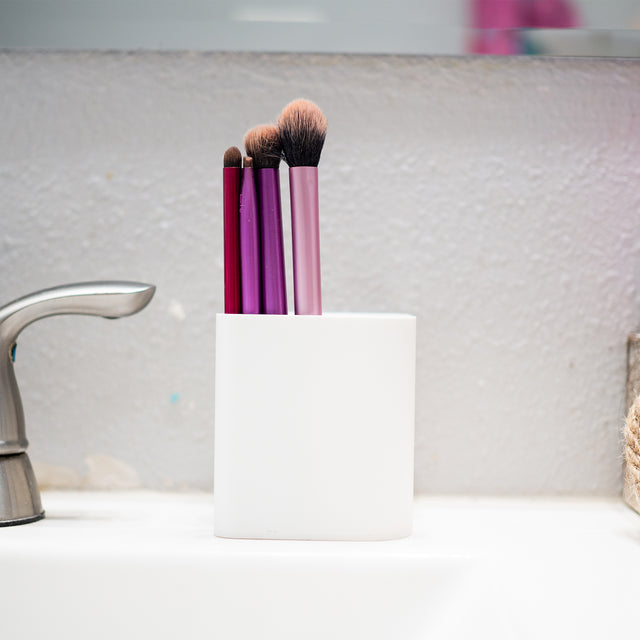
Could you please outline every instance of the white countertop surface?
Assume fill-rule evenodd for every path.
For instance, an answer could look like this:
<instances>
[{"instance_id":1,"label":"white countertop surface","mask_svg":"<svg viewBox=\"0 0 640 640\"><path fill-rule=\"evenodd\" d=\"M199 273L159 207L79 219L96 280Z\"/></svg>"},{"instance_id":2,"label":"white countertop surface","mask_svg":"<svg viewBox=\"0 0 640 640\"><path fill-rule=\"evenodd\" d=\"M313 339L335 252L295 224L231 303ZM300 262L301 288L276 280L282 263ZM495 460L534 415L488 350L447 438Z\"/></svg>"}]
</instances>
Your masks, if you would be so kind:
<instances>
[{"instance_id":1,"label":"white countertop surface","mask_svg":"<svg viewBox=\"0 0 640 640\"><path fill-rule=\"evenodd\" d=\"M213 537L214 502L211 494L44 492L45 521L0 529L0 602L4 633L27 640L46 636L68 640L90 637L198 638L219 637L226 640L334 638L478 638L611 638L640 629L637 608L640 601L640 517L616 499L473 499L449 497L418 498L415 502L414 535L403 540L367 543L237 540Z\"/></svg>"}]
</instances>

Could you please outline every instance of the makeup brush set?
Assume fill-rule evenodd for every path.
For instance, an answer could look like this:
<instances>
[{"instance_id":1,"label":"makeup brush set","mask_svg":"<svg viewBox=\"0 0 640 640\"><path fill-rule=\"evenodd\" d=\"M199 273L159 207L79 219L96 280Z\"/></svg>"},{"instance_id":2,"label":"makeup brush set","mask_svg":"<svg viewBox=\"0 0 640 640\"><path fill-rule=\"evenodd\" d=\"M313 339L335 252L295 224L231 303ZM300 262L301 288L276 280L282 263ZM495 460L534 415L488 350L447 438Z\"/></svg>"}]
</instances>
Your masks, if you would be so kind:
<instances>
[{"instance_id":1,"label":"makeup brush set","mask_svg":"<svg viewBox=\"0 0 640 640\"><path fill-rule=\"evenodd\" d=\"M416 317L404 314L322 313L318 209L318 166L328 124L318 106L306 100L296 100L285 107L275 126L265 125L251 129L244 138L246 158L233 146L224 155L225 312L216 315L215 440L214 480L216 536L235 538L330 540L379 540L409 536L412 524ZM279 169L282 158L289 166L295 314L287 314Z\"/></svg>"},{"instance_id":2,"label":"makeup brush set","mask_svg":"<svg viewBox=\"0 0 640 640\"><path fill-rule=\"evenodd\" d=\"M318 165L327 130L326 118L315 104L301 98L284 107L276 125L259 125L246 133L244 140L246 155L244 159L238 147L230 147L224 154L223 184L224 196L224 236L225 314L253 314L286 315L288 310L286 288L279 169L282 158L289 166L291 208L295 315L322 315L319 231Z\"/></svg>"}]
</instances>

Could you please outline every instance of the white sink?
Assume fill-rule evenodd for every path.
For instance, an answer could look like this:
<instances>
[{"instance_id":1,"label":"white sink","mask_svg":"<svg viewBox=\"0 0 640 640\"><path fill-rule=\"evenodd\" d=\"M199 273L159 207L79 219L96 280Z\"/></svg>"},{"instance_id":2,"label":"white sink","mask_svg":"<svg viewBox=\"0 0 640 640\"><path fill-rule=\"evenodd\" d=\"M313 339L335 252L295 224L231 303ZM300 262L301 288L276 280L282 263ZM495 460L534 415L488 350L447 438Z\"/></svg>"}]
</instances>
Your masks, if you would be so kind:
<instances>
[{"instance_id":1,"label":"white sink","mask_svg":"<svg viewBox=\"0 0 640 640\"><path fill-rule=\"evenodd\" d=\"M256 640L355 640L447 638L611 638L638 629L632 615L640 599L640 517L615 500L522 500L422 498L415 502L415 535L400 541L359 543L229 540L214 538L212 496L141 493L46 493L42 496L47 518L40 523L0 529L0 604L3 637L24 640L47 637L74 640L118 638Z\"/></svg>"}]
</instances>

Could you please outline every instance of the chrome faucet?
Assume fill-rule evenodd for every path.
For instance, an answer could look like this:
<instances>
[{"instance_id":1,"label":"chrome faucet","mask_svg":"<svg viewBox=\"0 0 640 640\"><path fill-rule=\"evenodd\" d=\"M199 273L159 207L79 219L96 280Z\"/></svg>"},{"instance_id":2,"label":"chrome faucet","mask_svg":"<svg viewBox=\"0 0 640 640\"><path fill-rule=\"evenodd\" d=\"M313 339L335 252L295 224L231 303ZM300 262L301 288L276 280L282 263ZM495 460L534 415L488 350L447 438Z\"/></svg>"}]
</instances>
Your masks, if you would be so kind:
<instances>
[{"instance_id":1,"label":"chrome faucet","mask_svg":"<svg viewBox=\"0 0 640 640\"><path fill-rule=\"evenodd\" d=\"M34 472L26 452L28 441L26 437L23 409L13 365L17 337L24 328L36 320L53 315L70 314L96 315L111 319L132 315L143 309L154 295L155 287L145 283L108 281L79 283L43 290L18 299L0 308L0 526L16 525L35 521L44 517L39 491Z\"/></svg>"}]
</instances>

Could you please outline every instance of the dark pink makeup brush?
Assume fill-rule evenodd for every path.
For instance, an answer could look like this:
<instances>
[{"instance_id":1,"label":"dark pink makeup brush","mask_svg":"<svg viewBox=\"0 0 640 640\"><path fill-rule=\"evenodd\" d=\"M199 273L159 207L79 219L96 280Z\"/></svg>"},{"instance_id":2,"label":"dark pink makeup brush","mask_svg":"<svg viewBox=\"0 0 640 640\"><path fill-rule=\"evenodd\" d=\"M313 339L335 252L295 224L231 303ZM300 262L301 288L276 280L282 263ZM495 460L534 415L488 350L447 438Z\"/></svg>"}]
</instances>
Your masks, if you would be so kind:
<instances>
[{"instance_id":1,"label":"dark pink makeup brush","mask_svg":"<svg viewBox=\"0 0 640 640\"><path fill-rule=\"evenodd\" d=\"M223 220L224 234L224 283L225 313L241 313L240 249L239 244L239 204L242 154L236 146L228 148L224 155L223 182L224 216Z\"/></svg>"}]
</instances>

